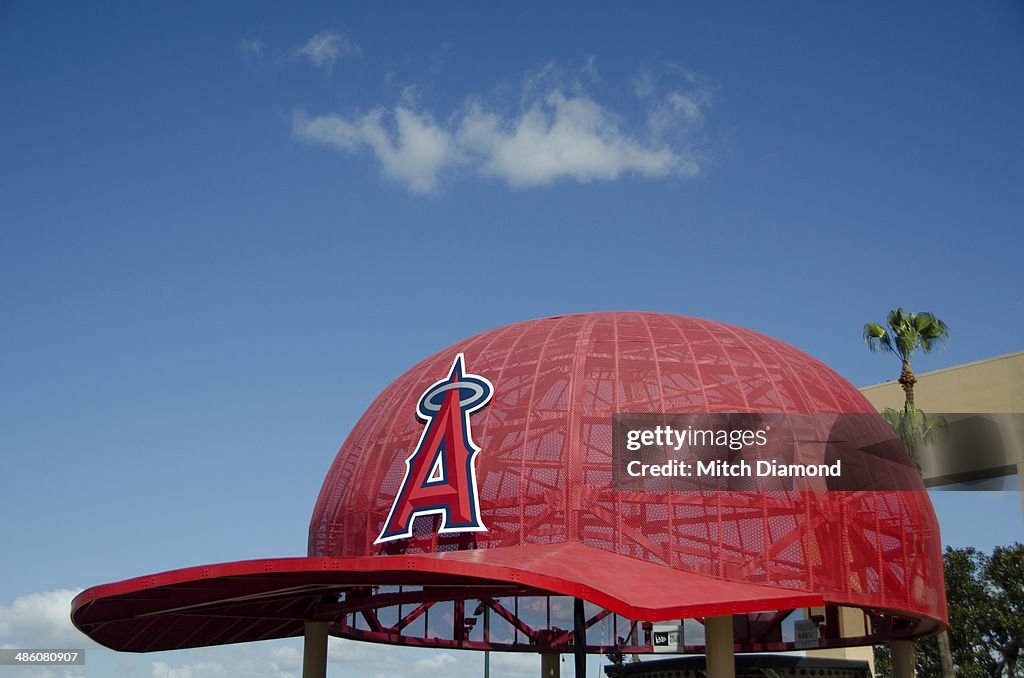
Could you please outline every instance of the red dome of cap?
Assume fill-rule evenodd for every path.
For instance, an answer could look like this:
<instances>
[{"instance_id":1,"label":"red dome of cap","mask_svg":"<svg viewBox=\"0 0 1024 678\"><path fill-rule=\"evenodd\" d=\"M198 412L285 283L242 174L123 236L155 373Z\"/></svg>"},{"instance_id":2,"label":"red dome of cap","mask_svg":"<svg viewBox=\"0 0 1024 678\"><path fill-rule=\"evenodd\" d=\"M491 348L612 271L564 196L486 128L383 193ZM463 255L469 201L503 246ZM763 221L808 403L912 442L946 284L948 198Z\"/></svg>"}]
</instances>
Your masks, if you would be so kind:
<instances>
[{"instance_id":1,"label":"red dome of cap","mask_svg":"<svg viewBox=\"0 0 1024 678\"><path fill-rule=\"evenodd\" d=\"M816 359L784 343L750 330L696 318L641 312L609 312L542 318L486 331L436 353L401 375L377 397L344 442L325 480L311 520L308 543L310 556L347 557L395 553L422 554L469 552L482 573L490 563L508 563L539 548L585 546L591 559L596 551L719 580L818 593L826 602L899 611L940 621L946 616L937 522L923 486L916 492L792 493L781 499L771 493L745 493L738 502L721 493L712 501L615 491L611 484L612 413L619 412L679 412L876 413L854 386ZM413 535L397 549L375 543L404 476L406 462L424 429L415 409L424 390L444 376L458 353L464 354L467 369L493 382L493 400L472 417L473 436L481 451L476 460L481 512L487 531L464 535L437 536L431 517L416 520Z\"/></svg>"}]
</instances>

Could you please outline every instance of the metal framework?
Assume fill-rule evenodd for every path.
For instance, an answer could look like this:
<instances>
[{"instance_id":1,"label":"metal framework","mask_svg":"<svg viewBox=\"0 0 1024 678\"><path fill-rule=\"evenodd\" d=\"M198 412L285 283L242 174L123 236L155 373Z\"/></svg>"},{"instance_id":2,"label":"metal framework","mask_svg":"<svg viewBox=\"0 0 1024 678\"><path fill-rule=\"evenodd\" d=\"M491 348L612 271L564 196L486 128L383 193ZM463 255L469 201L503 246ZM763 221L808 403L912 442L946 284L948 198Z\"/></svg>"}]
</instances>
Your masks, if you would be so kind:
<instances>
[{"instance_id":1,"label":"metal framework","mask_svg":"<svg viewBox=\"0 0 1024 678\"><path fill-rule=\"evenodd\" d=\"M663 493L617 491L611 484L612 413L875 413L855 387L818 361L788 345L752 331L699 319L651 313L596 313L540 319L488 331L434 354L399 377L376 398L345 441L326 476L310 523L308 557L192 568L89 589L74 600L74 623L99 642L122 650L144 651L301 635L306 621L326 622L331 635L378 642L419 646L571 653L582 640L588 652L649 652L651 622L733 615L736 651L793 649L789 620L794 609L822 605L821 646L855 645L930 635L947 623L937 522L923 486L910 491L738 491ZM468 367L494 384L493 401L472 416L481 513L488 531L438 536L434 516L416 519L411 538L375 545L423 426L414 414L419 395L446 373L456 353L464 353ZM840 606L864 610L867 636L843 638L836 621ZM702 652L703 638L696 638L686 651Z\"/></svg>"}]
</instances>

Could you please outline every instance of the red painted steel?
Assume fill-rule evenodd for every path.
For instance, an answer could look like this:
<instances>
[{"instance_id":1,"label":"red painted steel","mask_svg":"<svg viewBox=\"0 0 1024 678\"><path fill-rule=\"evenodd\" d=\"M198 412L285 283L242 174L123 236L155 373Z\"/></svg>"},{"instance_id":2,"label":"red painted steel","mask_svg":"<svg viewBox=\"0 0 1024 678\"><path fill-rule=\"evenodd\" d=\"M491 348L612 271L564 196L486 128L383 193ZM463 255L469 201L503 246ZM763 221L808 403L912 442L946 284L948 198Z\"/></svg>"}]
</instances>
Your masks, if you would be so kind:
<instances>
[{"instance_id":1,"label":"red painted steel","mask_svg":"<svg viewBox=\"0 0 1024 678\"><path fill-rule=\"evenodd\" d=\"M372 544L403 475L403 465L423 427L414 415L416 400L426 387L445 373L455 353L465 353L467 368L492 380L495 392L491 404L473 416L473 436L482 449L477 464L483 520L489 530L463 540L438 538L429 520L417 523L415 537L403 543L407 554L473 547L484 564L493 550L507 560L510 549L532 544L572 542L676 570L745 583L783 587L823 595L829 602L901 610L941 620L946 617L938 526L923 486L919 492L857 493L716 493L706 496L615 493L611 488L611 415L616 412L682 412L875 413L874 408L852 385L816 359L777 340L749 330L700 319L652 313L594 313L533 320L485 332L435 354L403 374L374 401L343 444L325 480L310 524L309 555L372 556L383 550Z\"/></svg>"},{"instance_id":2,"label":"red painted steel","mask_svg":"<svg viewBox=\"0 0 1024 678\"><path fill-rule=\"evenodd\" d=\"M331 619L332 634L386 642L455 647L560 648L551 623L527 624L516 595L575 595L627 619L653 621L821 605L861 607L872 620L871 638L923 636L946 624L946 612L938 526L925 490L896 492L737 492L666 494L616 492L611 486L611 415L616 412L679 412L874 413L873 408L853 386L813 357L763 334L715 322L662 314L622 312L585 314L539 319L484 332L429 357L398 378L376 398L342 445L321 489L309 528L309 558L238 563L185 570L93 588L76 597L72 619L83 630L107 646L140 651L299 635L303 618ZM423 390L445 375L458 352L465 353L467 371L487 377L495 387L492 402L472 416L481 512L487 532L437 536L434 516L416 519L412 538L374 546L423 427L414 410ZM447 614L448 639L431 634L428 616L435 602L477 600L513 634L508 643L479 638L481 623L456 624L466 613L461 601ZM444 586L392 594L371 585ZM499 595L513 595L516 609L492 603ZM782 649L786 643L758 644L752 637L749 649ZM615 643L616 621L606 642L587 641L598 649ZM853 644L825 631L824 645ZM387 623L380 618L397 603L397 616ZM531 629L528 640L514 629ZM422 637L410 630L421 623Z\"/></svg>"},{"instance_id":3,"label":"red painted steel","mask_svg":"<svg viewBox=\"0 0 1024 678\"><path fill-rule=\"evenodd\" d=\"M315 609L318 620L334 621L342 611L360 611L420 600L480 598L551 593L583 597L607 610L632 619L666 619L824 604L819 595L725 581L693 574L679 573L636 560L625 564L631 569L627 577L622 576L623 563L614 555L575 543L528 546L482 567L476 551L454 551L428 554L382 556L375 558L292 558L246 561L182 569L91 588L74 599L74 622L99 642L125 650L151 651L207 644L206 640L230 629L240 618L251 618L257 632L260 618L269 619L289 636L302 634L303 608ZM194 642L185 642L173 633L162 640L150 634L135 635L140 619L191 622ZM394 594L369 595L337 604L338 596L354 588L374 585L444 587ZM199 623L207 627L202 633L196 633Z\"/></svg>"}]
</instances>

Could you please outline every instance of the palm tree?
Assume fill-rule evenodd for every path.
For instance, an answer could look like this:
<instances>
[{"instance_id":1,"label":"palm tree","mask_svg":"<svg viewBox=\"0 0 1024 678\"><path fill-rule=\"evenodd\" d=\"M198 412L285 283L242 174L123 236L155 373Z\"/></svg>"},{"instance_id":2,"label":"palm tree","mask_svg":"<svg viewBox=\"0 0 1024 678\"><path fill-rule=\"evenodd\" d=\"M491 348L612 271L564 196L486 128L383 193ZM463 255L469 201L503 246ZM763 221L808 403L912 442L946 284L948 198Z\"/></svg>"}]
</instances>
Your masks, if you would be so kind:
<instances>
[{"instance_id":1,"label":"palm tree","mask_svg":"<svg viewBox=\"0 0 1024 678\"><path fill-rule=\"evenodd\" d=\"M906 394L906 404L910 409L914 408L914 387L916 380L911 368L911 359L916 352L928 353L948 341L949 329L944 322L929 312L905 313L901 307L889 312L887 322L888 328L874 323L864 324L864 337L869 349L875 352L890 352L899 357L902 363L901 375L898 381Z\"/></svg>"},{"instance_id":2,"label":"palm tree","mask_svg":"<svg viewBox=\"0 0 1024 678\"><path fill-rule=\"evenodd\" d=\"M905 313L901 307L889 312L886 327L873 323L864 324L863 335L869 349L874 352L891 352L901 360L901 370L899 382L905 393L905 404L902 411L886 407L883 415L905 447L920 470L917 451L921 445L932 441L945 422L942 418L927 417L922 410L916 408L914 398L914 386L917 380L911 368L911 359L916 352L929 353L946 342L949 336L949 327L941 320L929 312ZM944 631L937 638L941 669L943 678L951 678L955 676L948 632Z\"/></svg>"},{"instance_id":3,"label":"palm tree","mask_svg":"<svg viewBox=\"0 0 1024 678\"><path fill-rule=\"evenodd\" d=\"M939 441L946 425L946 420L942 417L929 417L921 410L906 403L903 409L887 408L883 410L882 415L906 450L920 473L922 471L919 451L921 447Z\"/></svg>"}]
</instances>

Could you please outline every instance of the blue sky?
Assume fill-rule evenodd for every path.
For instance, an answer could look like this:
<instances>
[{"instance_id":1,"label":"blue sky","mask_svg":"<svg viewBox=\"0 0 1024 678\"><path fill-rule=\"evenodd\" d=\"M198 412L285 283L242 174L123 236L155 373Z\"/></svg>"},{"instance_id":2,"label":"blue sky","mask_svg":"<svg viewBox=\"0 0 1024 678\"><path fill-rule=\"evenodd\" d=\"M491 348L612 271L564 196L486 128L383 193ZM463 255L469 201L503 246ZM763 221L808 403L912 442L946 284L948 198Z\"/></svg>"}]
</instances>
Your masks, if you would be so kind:
<instances>
[{"instance_id":1,"label":"blue sky","mask_svg":"<svg viewBox=\"0 0 1024 678\"><path fill-rule=\"evenodd\" d=\"M392 6L371 12L354 5L52 4L0 3L0 122L4 131L0 167L0 447L5 461L3 555L0 571L0 644L75 643L30 600L61 601L57 592L185 565L304 552L307 521L323 475L348 430L379 390L421 357L476 332L532 317L590 310L641 309L700 316L760 330L810 352L860 386L896 377L896 364L864 350L859 329L896 306L939 313L954 331L948 348L914 363L922 371L1024 349L1024 291L1019 276L1024 210L1024 10L1019 3L687 4L618 5ZM944 498L938 507L947 543L986 547L1024 538L1018 496ZM128 658L96 652L88 675L109 675L129 659L138 675L201 676L224 657L192 653ZM415 675L451 660L461 670L478 659L393 651L385 675ZM250 649L255 668L244 675L273 675L271 651L286 672L290 645Z\"/></svg>"}]
</instances>

